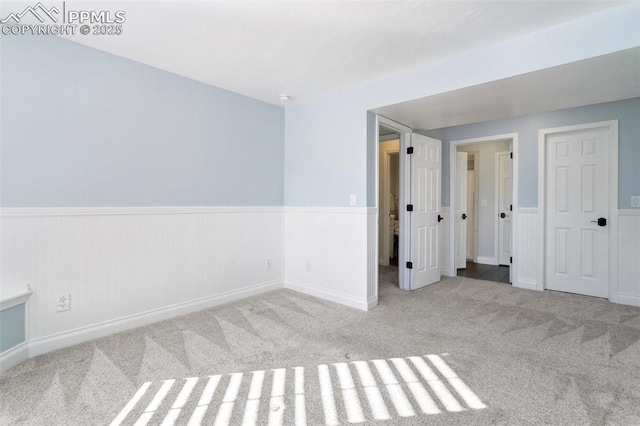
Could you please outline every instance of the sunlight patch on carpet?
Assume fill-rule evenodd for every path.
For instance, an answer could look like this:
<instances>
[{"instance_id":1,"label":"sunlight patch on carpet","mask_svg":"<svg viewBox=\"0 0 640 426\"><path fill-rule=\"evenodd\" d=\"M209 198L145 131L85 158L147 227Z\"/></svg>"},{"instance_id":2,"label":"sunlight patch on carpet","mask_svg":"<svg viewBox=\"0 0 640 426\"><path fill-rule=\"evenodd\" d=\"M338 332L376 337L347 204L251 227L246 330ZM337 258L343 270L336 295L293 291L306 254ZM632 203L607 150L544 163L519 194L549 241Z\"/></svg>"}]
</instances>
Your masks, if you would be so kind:
<instances>
[{"instance_id":1,"label":"sunlight patch on carpet","mask_svg":"<svg viewBox=\"0 0 640 426\"><path fill-rule=\"evenodd\" d=\"M186 424L190 426L212 423L217 426L236 424L251 426L261 423L260 419L267 419L270 426L289 424L307 426L309 411L322 413L324 422L328 426L348 423L357 424L372 420L389 420L395 417L411 417L486 408L482 401L442 358L449 354L431 355L325 364L306 370L300 367L253 371L249 374L237 373L200 378L170 379L157 382L144 382L113 420L111 426L133 423L137 426L144 426L152 421L163 425ZM319 392L319 398L306 398L310 388Z\"/></svg>"}]
</instances>

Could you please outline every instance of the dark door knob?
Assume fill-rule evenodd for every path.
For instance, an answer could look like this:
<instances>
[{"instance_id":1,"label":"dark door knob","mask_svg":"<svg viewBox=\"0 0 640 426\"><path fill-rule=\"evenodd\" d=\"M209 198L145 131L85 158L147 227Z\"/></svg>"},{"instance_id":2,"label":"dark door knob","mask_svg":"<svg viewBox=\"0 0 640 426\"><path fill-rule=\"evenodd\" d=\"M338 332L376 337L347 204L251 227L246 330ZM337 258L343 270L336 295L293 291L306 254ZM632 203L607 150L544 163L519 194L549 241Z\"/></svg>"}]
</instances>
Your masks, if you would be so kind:
<instances>
[{"instance_id":1,"label":"dark door knob","mask_svg":"<svg viewBox=\"0 0 640 426\"><path fill-rule=\"evenodd\" d=\"M442 221L444 218L442 217L440 216L442 215L438 215L438 222Z\"/></svg>"},{"instance_id":2,"label":"dark door knob","mask_svg":"<svg viewBox=\"0 0 640 426\"><path fill-rule=\"evenodd\" d=\"M463 221L464 220L468 217L467 216L464 212L461 217Z\"/></svg>"},{"instance_id":3,"label":"dark door knob","mask_svg":"<svg viewBox=\"0 0 640 426\"><path fill-rule=\"evenodd\" d=\"M607 221L606 218L598 218L597 221L590 221L593 223L597 223L599 227L600 226L603 227L607 225Z\"/></svg>"},{"instance_id":4,"label":"dark door knob","mask_svg":"<svg viewBox=\"0 0 640 426\"><path fill-rule=\"evenodd\" d=\"M500 218L505 218L506 216L507 215L503 212L501 213L500 214Z\"/></svg>"}]
</instances>

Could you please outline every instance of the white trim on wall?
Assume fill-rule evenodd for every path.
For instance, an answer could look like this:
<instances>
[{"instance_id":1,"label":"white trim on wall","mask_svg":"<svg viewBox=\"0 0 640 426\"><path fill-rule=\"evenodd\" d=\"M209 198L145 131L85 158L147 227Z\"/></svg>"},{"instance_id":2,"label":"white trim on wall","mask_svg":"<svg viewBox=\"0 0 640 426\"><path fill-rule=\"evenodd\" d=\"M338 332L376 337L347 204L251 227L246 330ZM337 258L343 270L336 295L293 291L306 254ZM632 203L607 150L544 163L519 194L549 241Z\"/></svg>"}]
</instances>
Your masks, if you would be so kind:
<instances>
[{"instance_id":1,"label":"white trim on wall","mask_svg":"<svg viewBox=\"0 0 640 426\"><path fill-rule=\"evenodd\" d=\"M518 240L514 249L514 258L518 258L518 279L513 281L513 286L526 289L543 291L537 279L539 266L539 250L538 248L542 237L538 231L538 208L518 208Z\"/></svg>"},{"instance_id":2,"label":"white trim on wall","mask_svg":"<svg viewBox=\"0 0 640 426\"><path fill-rule=\"evenodd\" d=\"M618 284L616 290L617 292L615 302L640 307L640 271L640 242L638 238L640 234L640 209L620 209L618 213L618 260L615 266L618 272Z\"/></svg>"},{"instance_id":3,"label":"white trim on wall","mask_svg":"<svg viewBox=\"0 0 640 426\"><path fill-rule=\"evenodd\" d=\"M377 208L360 208L330 209L314 207L301 207L291 208L285 207L284 212L284 255L285 269L284 284L286 288L346 305L357 309L368 310L377 298L377 246L371 247L369 239L377 237L377 221L371 217L377 217Z\"/></svg>"},{"instance_id":4,"label":"white trim on wall","mask_svg":"<svg viewBox=\"0 0 640 426\"><path fill-rule=\"evenodd\" d=\"M546 225L545 221L546 211L546 137L551 134L603 128L608 128L610 133L609 158L609 204L608 208L609 246L609 301L618 302L618 282L617 278L618 272L617 262L618 244L618 151L618 120L605 121L544 129L540 129L538 133L538 215L540 235L538 285L540 289L546 289L545 276L545 233Z\"/></svg>"},{"instance_id":5,"label":"white trim on wall","mask_svg":"<svg viewBox=\"0 0 640 426\"><path fill-rule=\"evenodd\" d=\"M182 207L178 206L166 206L154 207L149 207L43 207L21 208L0 208L0 218L19 217L60 216L100 216L123 215L147 215L170 214L199 214L222 213L246 213L251 212L255 213L266 212L282 212L283 207L277 206L189 206Z\"/></svg>"},{"instance_id":6,"label":"white trim on wall","mask_svg":"<svg viewBox=\"0 0 640 426\"><path fill-rule=\"evenodd\" d=\"M0 356L0 374L3 373L25 361L29 358L29 347L28 342L24 342L4 352Z\"/></svg>"},{"instance_id":7,"label":"white trim on wall","mask_svg":"<svg viewBox=\"0 0 640 426\"><path fill-rule=\"evenodd\" d=\"M28 301L27 330L30 357L35 355L108 334L283 287L284 271L283 245L284 231L283 207L260 207L110 208L2 209L1 276L2 283L29 282L33 293ZM57 313L54 306L58 294L71 293L71 310Z\"/></svg>"},{"instance_id":8,"label":"white trim on wall","mask_svg":"<svg viewBox=\"0 0 640 426\"><path fill-rule=\"evenodd\" d=\"M29 340L29 356L32 357L65 347L119 332L169 319L261 294L283 288L283 280L278 280L271 282L253 285L238 290L234 290L203 298L160 308L124 317L66 331L41 338Z\"/></svg>"}]
</instances>

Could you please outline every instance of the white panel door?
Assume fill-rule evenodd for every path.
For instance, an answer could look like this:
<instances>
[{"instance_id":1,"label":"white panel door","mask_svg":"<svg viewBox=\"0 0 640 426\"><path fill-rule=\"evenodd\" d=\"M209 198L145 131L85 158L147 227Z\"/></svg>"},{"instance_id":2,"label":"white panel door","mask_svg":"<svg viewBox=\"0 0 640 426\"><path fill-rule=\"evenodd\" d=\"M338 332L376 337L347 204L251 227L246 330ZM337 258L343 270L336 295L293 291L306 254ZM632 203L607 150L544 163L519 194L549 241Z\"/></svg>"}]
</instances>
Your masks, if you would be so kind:
<instances>
[{"instance_id":1,"label":"white panel door","mask_svg":"<svg viewBox=\"0 0 640 426\"><path fill-rule=\"evenodd\" d=\"M467 228L466 224L467 212L467 164L468 154L465 152L456 152L456 159L455 186L455 198L454 202L455 208L454 218L455 222L455 265L457 269L466 267L467 246Z\"/></svg>"},{"instance_id":2,"label":"white panel door","mask_svg":"<svg viewBox=\"0 0 640 426\"><path fill-rule=\"evenodd\" d=\"M512 225L511 220L511 196L512 192L511 187L511 160L509 152L496 153L498 171L497 175L498 183L497 182L498 192L498 263L501 265L510 265L511 249L511 229Z\"/></svg>"},{"instance_id":3,"label":"white panel door","mask_svg":"<svg viewBox=\"0 0 640 426\"><path fill-rule=\"evenodd\" d=\"M550 289L599 297L608 297L608 228L603 222L598 225L598 218L607 219L609 200L608 196L609 174L608 168L609 160L609 134L607 129L597 128L587 130L550 134L546 138L546 165L545 169L546 213L545 276L546 288Z\"/></svg>"},{"instance_id":4,"label":"white panel door","mask_svg":"<svg viewBox=\"0 0 640 426\"><path fill-rule=\"evenodd\" d=\"M410 202L413 206L413 210L410 214L410 253L408 257L412 264L410 286L412 290L431 284L440 280L439 241L440 237L439 226L441 210L441 162L442 154L441 141L412 133L411 138L413 153L410 157L410 190L411 198Z\"/></svg>"}]
</instances>

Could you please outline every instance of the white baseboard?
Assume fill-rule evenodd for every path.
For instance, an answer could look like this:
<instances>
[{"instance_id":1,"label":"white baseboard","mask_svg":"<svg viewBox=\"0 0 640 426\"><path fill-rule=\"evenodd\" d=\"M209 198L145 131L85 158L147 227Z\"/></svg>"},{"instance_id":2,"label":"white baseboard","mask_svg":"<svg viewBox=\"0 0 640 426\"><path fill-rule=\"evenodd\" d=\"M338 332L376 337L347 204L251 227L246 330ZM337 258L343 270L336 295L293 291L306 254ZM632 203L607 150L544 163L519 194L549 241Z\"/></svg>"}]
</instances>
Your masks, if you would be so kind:
<instances>
[{"instance_id":1,"label":"white baseboard","mask_svg":"<svg viewBox=\"0 0 640 426\"><path fill-rule=\"evenodd\" d=\"M478 256L476 262L476 263L480 264L493 265L498 265L498 262L496 258L492 258L480 256Z\"/></svg>"},{"instance_id":2,"label":"white baseboard","mask_svg":"<svg viewBox=\"0 0 640 426\"><path fill-rule=\"evenodd\" d=\"M331 290L320 288L303 283L289 280L284 281L284 287L298 292L348 306L359 310L366 311L369 309L369 301L360 299ZM375 299L377 305L377 296Z\"/></svg>"},{"instance_id":3,"label":"white baseboard","mask_svg":"<svg viewBox=\"0 0 640 426\"><path fill-rule=\"evenodd\" d=\"M0 373L3 373L19 364L28 359L29 353L29 348L26 342L24 342L0 354Z\"/></svg>"},{"instance_id":4,"label":"white baseboard","mask_svg":"<svg viewBox=\"0 0 640 426\"><path fill-rule=\"evenodd\" d=\"M283 287L283 281L274 281L255 285L238 290L231 291L165 307L80 328L36 339L29 341L28 354L31 357L115 333L157 322L227 303L275 290Z\"/></svg>"},{"instance_id":5,"label":"white baseboard","mask_svg":"<svg viewBox=\"0 0 640 426\"><path fill-rule=\"evenodd\" d=\"M514 287L531 290L538 291L539 291L538 285L537 281L533 280L523 279L518 279L516 284L515 282Z\"/></svg>"},{"instance_id":6,"label":"white baseboard","mask_svg":"<svg viewBox=\"0 0 640 426\"><path fill-rule=\"evenodd\" d=\"M378 296L376 295L374 296L369 298L367 304L367 310L370 310L374 308L378 305Z\"/></svg>"},{"instance_id":7,"label":"white baseboard","mask_svg":"<svg viewBox=\"0 0 640 426\"><path fill-rule=\"evenodd\" d=\"M617 303L634 306L640 307L640 296L621 293L618 293L615 302L613 299L612 302Z\"/></svg>"}]
</instances>

